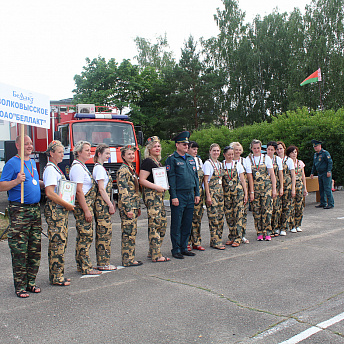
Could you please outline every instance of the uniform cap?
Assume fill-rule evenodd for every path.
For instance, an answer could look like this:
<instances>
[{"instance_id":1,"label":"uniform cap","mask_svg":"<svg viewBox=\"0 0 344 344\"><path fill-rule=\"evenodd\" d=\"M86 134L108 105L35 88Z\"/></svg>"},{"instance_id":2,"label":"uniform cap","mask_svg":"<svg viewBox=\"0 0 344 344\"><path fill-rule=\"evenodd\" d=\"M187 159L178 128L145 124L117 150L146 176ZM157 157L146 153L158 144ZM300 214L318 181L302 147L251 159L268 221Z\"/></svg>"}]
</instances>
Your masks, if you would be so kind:
<instances>
[{"instance_id":1,"label":"uniform cap","mask_svg":"<svg viewBox=\"0 0 344 344\"><path fill-rule=\"evenodd\" d=\"M175 136L173 139L176 143L189 143L190 132L188 131L183 131L183 132Z\"/></svg>"},{"instance_id":2,"label":"uniform cap","mask_svg":"<svg viewBox=\"0 0 344 344\"><path fill-rule=\"evenodd\" d=\"M313 147L318 146L316 145L322 144L322 142L314 139L312 140L311 141L312 145L313 143Z\"/></svg>"}]
</instances>

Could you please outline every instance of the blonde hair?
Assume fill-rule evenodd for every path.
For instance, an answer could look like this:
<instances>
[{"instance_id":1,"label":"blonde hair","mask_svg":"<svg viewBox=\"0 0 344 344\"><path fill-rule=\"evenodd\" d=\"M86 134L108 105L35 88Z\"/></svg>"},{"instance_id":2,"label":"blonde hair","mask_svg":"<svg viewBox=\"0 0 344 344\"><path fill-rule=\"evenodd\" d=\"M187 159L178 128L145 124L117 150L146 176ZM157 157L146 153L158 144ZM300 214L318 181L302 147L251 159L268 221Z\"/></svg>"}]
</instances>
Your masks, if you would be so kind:
<instances>
[{"instance_id":1,"label":"blonde hair","mask_svg":"<svg viewBox=\"0 0 344 344\"><path fill-rule=\"evenodd\" d=\"M243 146L238 142L233 142L229 144L231 145L230 146L234 147L232 148L240 147L242 153L243 151Z\"/></svg>"},{"instance_id":2,"label":"blonde hair","mask_svg":"<svg viewBox=\"0 0 344 344\"><path fill-rule=\"evenodd\" d=\"M215 147L219 147L221 149L219 144L215 143L213 143L210 145L209 152Z\"/></svg>"},{"instance_id":3,"label":"blonde hair","mask_svg":"<svg viewBox=\"0 0 344 344\"><path fill-rule=\"evenodd\" d=\"M77 158L80 152L82 152L84 145L89 145L91 148L91 144L87 141L78 141L75 146L73 150L73 153L76 158Z\"/></svg>"},{"instance_id":4,"label":"blonde hair","mask_svg":"<svg viewBox=\"0 0 344 344\"><path fill-rule=\"evenodd\" d=\"M158 142L161 147L160 140L156 140L151 142L150 142L146 145L144 153L144 157L147 158L150 156L150 151L154 146ZM161 159L161 151L160 153L157 160L160 161Z\"/></svg>"},{"instance_id":5,"label":"blonde hair","mask_svg":"<svg viewBox=\"0 0 344 344\"><path fill-rule=\"evenodd\" d=\"M47 156L50 156L50 152L53 152L54 153L56 148L59 147L65 148L64 147L60 141L58 140L54 140L52 141L51 141L45 153L46 153Z\"/></svg>"}]
</instances>

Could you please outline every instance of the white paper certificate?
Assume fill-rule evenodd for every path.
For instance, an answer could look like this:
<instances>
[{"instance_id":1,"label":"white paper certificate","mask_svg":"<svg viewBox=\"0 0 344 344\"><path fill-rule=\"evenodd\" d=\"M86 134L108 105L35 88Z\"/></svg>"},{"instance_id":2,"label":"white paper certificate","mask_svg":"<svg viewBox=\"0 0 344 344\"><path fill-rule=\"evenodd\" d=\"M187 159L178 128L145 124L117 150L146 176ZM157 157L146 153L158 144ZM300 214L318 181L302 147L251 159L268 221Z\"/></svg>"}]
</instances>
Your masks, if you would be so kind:
<instances>
[{"instance_id":1,"label":"white paper certificate","mask_svg":"<svg viewBox=\"0 0 344 344\"><path fill-rule=\"evenodd\" d=\"M75 202L77 183L75 182L69 181L61 179L60 179L58 187L58 192L57 192L60 197L67 202L72 204L73 206L75 203Z\"/></svg>"},{"instance_id":2,"label":"white paper certificate","mask_svg":"<svg viewBox=\"0 0 344 344\"><path fill-rule=\"evenodd\" d=\"M169 185L167 175L166 167L160 167L158 168L152 168L152 171L154 183L155 184L160 186L167 190L169 189Z\"/></svg>"}]
</instances>

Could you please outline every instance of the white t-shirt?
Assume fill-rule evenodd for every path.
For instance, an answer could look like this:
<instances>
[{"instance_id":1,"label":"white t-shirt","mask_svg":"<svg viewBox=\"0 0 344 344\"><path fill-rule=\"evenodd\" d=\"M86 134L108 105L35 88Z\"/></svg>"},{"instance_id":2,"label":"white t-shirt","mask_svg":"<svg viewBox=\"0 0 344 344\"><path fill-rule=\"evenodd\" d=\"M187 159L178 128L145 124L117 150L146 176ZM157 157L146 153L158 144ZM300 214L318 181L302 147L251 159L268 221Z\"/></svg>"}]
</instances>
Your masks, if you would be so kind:
<instances>
[{"instance_id":1,"label":"white t-shirt","mask_svg":"<svg viewBox=\"0 0 344 344\"><path fill-rule=\"evenodd\" d=\"M278 168L278 170L283 170L283 168L282 159L280 157L276 156L274 156L274 158L277 164Z\"/></svg>"},{"instance_id":2,"label":"white t-shirt","mask_svg":"<svg viewBox=\"0 0 344 344\"><path fill-rule=\"evenodd\" d=\"M96 164L93 170L93 176L94 180L98 183L99 180L104 180L104 186L106 189L107 183L108 185L109 178L105 168L102 165L98 164L100 165Z\"/></svg>"},{"instance_id":3,"label":"white t-shirt","mask_svg":"<svg viewBox=\"0 0 344 344\"><path fill-rule=\"evenodd\" d=\"M245 172L247 171L247 163L246 158L240 157L239 160L234 160L232 161L240 163L243 167Z\"/></svg>"},{"instance_id":4,"label":"white t-shirt","mask_svg":"<svg viewBox=\"0 0 344 344\"><path fill-rule=\"evenodd\" d=\"M238 174L240 175L240 174L245 172L244 168L240 162L237 162L235 165L235 161L232 162L234 163L227 163L224 161L223 160L223 165L224 169L230 170L236 165L236 169Z\"/></svg>"},{"instance_id":5,"label":"white t-shirt","mask_svg":"<svg viewBox=\"0 0 344 344\"><path fill-rule=\"evenodd\" d=\"M198 157L194 157L195 163L196 161L196 166L197 170L201 169L203 168L203 164L202 160Z\"/></svg>"},{"instance_id":6,"label":"white t-shirt","mask_svg":"<svg viewBox=\"0 0 344 344\"><path fill-rule=\"evenodd\" d=\"M207 175L208 177L208 182L209 182L214 172L214 168L212 163L208 160L203 164L203 169L204 175ZM219 172L221 168L221 163L219 161L215 163L214 164Z\"/></svg>"},{"instance_id":7,"label":"white t-shirt","mask_svg":"<svg viewBox=\"0 0 344 344\"><path fill-rule=\"evenodd\" d=\"M62 177L61 173L58 172L55 167L51 165L47 165L44 171L43 176L44 187L51 186L55 186L55 190L54 188L55 193L58 191L56 191L58 183L58 182Z\"/></svg>"},{"instance_id":8,"label":"white t-shirt","mask_svg":"<svg viewBox=\"0 0 344 344\"><path fill-rule=\"evenodd\" d=\"M293 170L295 169L293 160L292 159L288 157L284 157L282 161L282 163L285 163L285 161L287 165L289 170Z\"/></svg>"},{"instance_id":9,"label":"white t-shirt","mask_svg":"<svg viewBox=\"0 0 344 344\"><path fill-rule=\"evenodd\" d=\"M77 162L72 165L69 175L71 181L73 181L77 183L81 183L83 184L82 189L84 194L85 194L91 189L92 185L92 180L90 175L80 163Z\"/></svg>"},{"instance_id":10,"label":"white t-shirt","mask_svg":"<svg viewBox=\"0 0 344 344\"><path fill-rule=\"evenodd\" d=\"M253 160L256 166L257 165L259 164L263 166L264 156L262 153L259 157L258 155L257 157L252 155ZM250 157L249 155L246 159L247 166L246 168L246 172L248 173L252 173L252 162ZM269 156L265 155L265 164L267 168L268 169L273 168L273 166L271 158Z\"/></svg>"}]
</instances>

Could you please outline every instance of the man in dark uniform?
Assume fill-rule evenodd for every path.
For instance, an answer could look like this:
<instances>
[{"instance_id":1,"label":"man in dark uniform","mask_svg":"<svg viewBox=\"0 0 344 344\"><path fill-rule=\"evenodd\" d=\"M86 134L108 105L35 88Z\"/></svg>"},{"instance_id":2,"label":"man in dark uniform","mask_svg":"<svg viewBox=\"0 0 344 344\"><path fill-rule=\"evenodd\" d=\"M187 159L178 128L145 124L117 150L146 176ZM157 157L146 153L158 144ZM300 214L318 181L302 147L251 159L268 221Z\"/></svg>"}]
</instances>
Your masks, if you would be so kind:
<instances>
[{"instance_id":1,"label":"man in dark uniform","mask_svg":"<svg viewBox=\"0 0 344 344\"><path fill-rule=\"evenodd\" d=\"M198 204L200 200L198 175L194 158L187 153L190 133L185 131L176 136L174 139L176 146L176 151L167 158L166 162L166 166L170 188L171 212L171 228L170 232L172 244L172 256L178 259L183 259L184 255L189 256L193 256L196 254L187 250L188 241L191 231L192 222L193 216L194 204Z\"/></svg>"},{"instance_id":2,"label":"man in dark uniform","mask_svg":"<svg viewBox=\"0 0 344 344\"><path fill-rule=\"evenodd\" d=\"M321 198L320 199L320 204L315 207L319 208L330 209L334 207L334 200L332 192L332 176L331 169L332 171L333 162L329 152L323 149L322 148L322 142L317 140L312 140L313 147L315 151L314 157L313 164L310 177L313 178L315 172L319 173L318 174L319 189Z\"/></svg>"}]
</instances>

